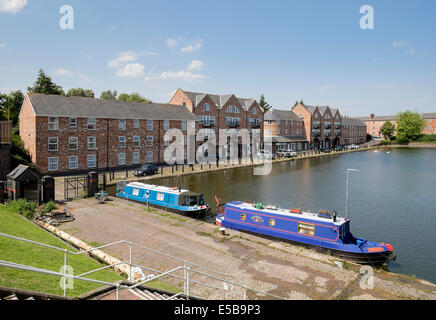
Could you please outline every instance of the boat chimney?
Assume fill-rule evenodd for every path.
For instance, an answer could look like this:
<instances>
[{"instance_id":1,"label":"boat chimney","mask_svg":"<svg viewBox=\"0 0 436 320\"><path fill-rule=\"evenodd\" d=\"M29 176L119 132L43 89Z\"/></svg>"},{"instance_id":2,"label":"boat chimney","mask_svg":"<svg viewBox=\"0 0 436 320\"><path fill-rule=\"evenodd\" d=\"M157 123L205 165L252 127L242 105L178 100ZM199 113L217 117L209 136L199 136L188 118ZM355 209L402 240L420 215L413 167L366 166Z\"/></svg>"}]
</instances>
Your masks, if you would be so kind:
<instances>
[{"instance_id":1,"label":"boat chimney","mask_svg":"<svg viewBox=\"0 0 436 320\"><path fill-rule=\"evenodd\" d=\"M332 212L333 218L333 222L336 222L337 219L337 215L336 211L334 211Z\"/></svg>"},{"instance_id":2,"label":"boat chimney","mask_svg":"<svg viewBox=\"0 0 436 320\"><path fill-rule=\"evenodd\" d=\"M181 187L179 187L179 194L181 191Z\"/></svg>"}]
</instances>

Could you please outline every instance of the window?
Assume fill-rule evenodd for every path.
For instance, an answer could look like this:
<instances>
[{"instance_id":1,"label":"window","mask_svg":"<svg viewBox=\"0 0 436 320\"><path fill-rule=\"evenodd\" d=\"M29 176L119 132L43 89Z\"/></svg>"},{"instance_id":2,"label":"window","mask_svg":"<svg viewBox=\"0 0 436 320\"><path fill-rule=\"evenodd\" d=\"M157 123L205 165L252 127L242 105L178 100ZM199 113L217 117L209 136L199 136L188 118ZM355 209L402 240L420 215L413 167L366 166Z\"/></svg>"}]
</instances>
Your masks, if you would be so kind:
<instances>
[{"instance_id":1,"label":"window","mask_svg":"<svg viewBox=\"0 0 436 320\"><path fill-rule=\"evenodd\" d=\"M163 126L163 130L167 131L168 129L169 131L169 120L164 120Z\"/></svg>"},{"instance_id":2,"label":"window","mask_svg":"<svg viewBox=\"0 0 436 320\"><path fill-rule=\"evenodd\" d=\"M140 153L138 152L133 152L133 161L132 159L133 164L137 164L140 163Z\"/></svg>"},{"instance_id":3,"label":"window","mask_svg":"<svg viewBox=\"0 0 436 320\"><path fill-rule=\"evenodd\" d=\"M76 128L77 126L77 118L70 118L69 121L69 126L72 128Z\"/></svg>"},{"instance_id":4,"label":"window","mask_svg":"<svg viewBox=\"0 0 436 320\"><path fill-rule=\"evenodd\" d=\"M132 195L134 196L138 196L139 195L139 191L141 191L137 188L133 188L132 191Z\"/></svg>"},{"instance_id":5,"label":"window","mask_svg":"<svg viewBox=\"0 0 436 320\"><path fill-rule=\"evenodd\" d=\"M133 147L138 148L136 147L140 147L140 137L138 136L133 136Z\"/></svg>"},{"instance_id":6,"label":"window","mask_svg":"<svg viewBox=\"0 0 436 320\"><path fill-rule=\"evenodd\" d=\"M88 155L87 164L88 168L92 168L96 167L96 155Z\"/></svg>"},{"instance_id":7,"label":"window","mask_svg":"<svg viewBox=\"0 0 436 320\"><path fill-rule=\"evenodd\" d=\"M240 111L238 107L236 106L234 106L234 113L240 113Z\"/></svg>"},{"instance_id":8,"label":"window","mask_svg":"<svg viewBox=\"0 0 436 320\"><path fill-rule=\"evenodd\" d=\"M280 125L280 120L277 120L275 121L277 125Z\"/></svg>"},{"instance_id":9,"label":"window","mask_svg":"<svg viewBox=\"0 0 436 320\"><path fill-rule=\"evenodd\" d=\"M315 232L315 225L312 224L300 223L298 225L298 233L304 234L307 235L314 236Z\"/></svg>"},{"instance_id":10,"label":"window","mask_svg":"<svg viewBox=\"0 0 436 320\"><path fill-rule=\"evenodd\" d=\"M276 131L277 136L278 135L280 134L280 130L278 128Z\"/></svg>"},{"instance_id":11,"label":"window","mask_svg":"<svg viewBox=\"0 0 436 320\"><path fill-rule=\"evenodd\" d=\"M58 130L58 118L56 117L49 117L48 120L48 130Z\"/></svg>"},{"instance_id":12,"label":"window","mask_svg":"<svg viewBox=\"0 0 436 320\"><path fill-rule=\"evenodd\" d=\"M315 113L314 118L317 119L318 119L318 115L319 114Z\"/></svg>"},{"instance_id":13,"label":"window","mask_svg":"<svg viewBox=\"0 0 436 320\"><path fill-rule=\"evenodd\" d=\"M203 106L203 111L205 112L209 112L210 110L210 105L207 103L206 102Z\"/></svg>"},{"instance_id":14,"label":"window","mask_svg":"<svg viewBox=\"0 0 436 320\"><path fill-rule=\"evenodd\" d=\"M57 171L58 169L58 157L49 157L48 160L48 171Z\"/></svg>"},{"instance_id":15,"label":"window","mask_svg":"<svg viewBox=\"0 0 436 320\"><path fill-rule=\"evenodd\" d=\"M147 120L147 130L149 131L153 130L153 120Z\"/></svg>"},{"instance_id":16,"label":"window","mask_svg":"<svg viewBox=\"0 0 436 320\"><path fill-rule=\"evenodd\" d=\"M269 221L269 225L272 227L273 227L277 224L276 223L275 219L270 219Z\"/></svg>"},{"instance_id":17,"label":"window","mask_svg":"<svg viewBox=\"0 0 436 320\"><path fill-rule=\"evenodd\" d=\"M146 156L146 162L148 163L152 163L153 161L153 152L151 151L147 151Z\"/></svg>"},{"instance_id":18,"label":"window","mask_svg":"<svg viewBox=\"0 0 436 320\"><path fill-rule=\"evenodd\" d=\"M164 142L163 146L169 146L170 142L169 140L169 136L164 136Z\"/></svg>"},{"instance_id":19,"label":"window","mask_svg":"<svg viewBox=\"0 0 436 320\"><path fill-rule=\"evenodd\" d=\"M153 144L153 139L154 141L153 136L147 136L146 140L147 138L147 141L148 144Z\"/></svg>"},{"instance_id":20,"label":"window","mask_svg":"<svg viewBox=\"0 0 436 320\"><path fill-rule=\"evenodd\" d=\"M118 127L119 130L125 130L126 128L126 120L119 120Z\"/></svg>"},{"instance_id":21,"label":"window","mask_svg":"<svg viewBox=\"0 0 436 320\"><path fill-rule=\"evenodd\" d=\"M94 118L88 118L87 121L87 129L90 130L95 130L96 128L96 119Z\"/></svg>"},{"instance_id":22,"label":"window","mask_svg":"<svg viewBox=\"0 0 436 320\"><path fill-rule=\"evenodd\" d=\"M267 130L267 134L270 135L272 135L272 130L268 129L270 130Z\"/></svg>"},{"instance_id":23,"label":"window","mask_svg":"<svg viewBox=\"0 0 436 320\"><path fill-rule=\"evenodd\" d=\"M228 113L232 113L233 111L233 106L231 105L227 107L226 112Z\"/></svg>"},{"instance_id":24,"label":"window","mask_svg":"<svg viewBox=\"0 0 436 320\"><path fill-rule=\"evenodd\" d=\"M183 121L181 121L181 127L182 131L186 131L187 129L187 121L185 120Z\"/></svg>"},{"instance_id":25,"label":"window","mask_svg":"<svg viewBox=\"0 0 436 320\"><path fill-rule=\"evenodd\" d=\"M156 200L160 201L164 201L164 194L162 193L157 193L156 196Z\"/></svg>"},{"instance_id":26,"label":"window","mask_svg":"<svg viewBox=\"0 0 436 320\"><path fill-rule=\"evenodd\" d=\"M72 150L78 150L78 138L76 137L69 137L69 148L67 149Z\"/></svg>"},{"instance_id":27,"label":"window","mask_svg":"<svg viewBox=\"0 0 436 320\"><path fill-rule=\"evenodd\" d=\"M255 108L252 109L252 114L255 115L257 114L257 109Z\"/></svg>"},{"instance_id":28,"label":"window","mask_svg":"<svg viewBox=\"0 0 436 320\"><path fill-rule=\"evenodd\" d=\"M51 151L58 151L58 138L56 137L49 137L48 140L48 150Z\"/></svg>"},{"instance_id":29,"label":"window","mask_svg":"<svg viewBox=\"0 0 436 320\"><path fill-rule=\"evenodd\" d=\"M124 153L119 153L118 156L118 165L125 165L126 163L126 154Z\"/></svg>"},{"instance_id":30,"label":"window","mask_svg":"<svg viewBox=\"0 0 436 320\"><path fill-rule=\"evenodd\" d=\"M118 148L126 148L126 137L124 136L119 136L119 143Z\"/></svg>"},{"instance_id":31,"label":"window","mask_svg":"<svg viewBox=\"0 0 436 320\"><path fill-rule=\"evenodd\" d=\"M88 136L87 141L88 150L95 150L96 148L96 138L94 137L89 137Z\"/></svg>"},{"instance_id":32,"label":"window","mask_svg":"<svg viewBox=\"0 0 436 320\"><path fill-rule=\"evenodd\" d=\"M139 128L139 121L140 120L136 119L134 121L134 128L137 129Z\"/></svg>"},{"instance_id":33,"label":"window","mask_svg":"<svg viewBox=\"0 0 436 320\"><path fill-rule=\"evenodd\" d=\"M241 221L245 221L246 219L246 214L241 214Z\"/></svg>"},{"instance_id":34,"label":"window","mask_svg":"<svg viewBox=\"0 0 436 320\"><path fill-rule=\"evenodd\" d=\"M78 167L78 156L69 156L69 169L77 169Z\"/></svg>"}]
</instances>

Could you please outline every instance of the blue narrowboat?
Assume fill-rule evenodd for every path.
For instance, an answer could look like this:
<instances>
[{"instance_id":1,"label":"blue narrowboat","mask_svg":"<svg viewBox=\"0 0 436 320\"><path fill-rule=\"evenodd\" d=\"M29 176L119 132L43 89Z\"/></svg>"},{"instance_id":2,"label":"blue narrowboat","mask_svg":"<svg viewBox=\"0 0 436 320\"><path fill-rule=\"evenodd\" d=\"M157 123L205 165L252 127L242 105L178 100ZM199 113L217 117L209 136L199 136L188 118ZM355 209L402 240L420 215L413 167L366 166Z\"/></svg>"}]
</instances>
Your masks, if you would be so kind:
<instances>
[{"instance_id":1,"label":"blue narrowboat","mask_svg":"<svg viewBox=\"0 0 436 320\"><path fill-rule=\"evenodd\" d=\"M272 206L264 207L261 203L253 204L234 201L225 204L218 201L216 224L225 228L249 232L287 240L293 242L319 248L336 256L362 264L370 264L374 266L380 266L395 259L392 246L386 242L378 243L354 237L350 231L350 219L337 217L334 211L331 216L326 210L317 214L294 209L287 210L276 208ZM224 204L224 213L221 211Z\"/></svg>"},{"instance_id":2,"label":"blue narrowboat","mask_svg":"<svg viewBox=\"0 0 436 320\"><path fill-rule=\"evenodd\" d=\"M205 204L203 195L176 187L169 187L146 184L138 182L134 182L127 184L122 182L117 184L117 189L116 193L117 197L126 199L142 203L172 211L182 213L186 213L199 216L204 215L210 208Z\"/></svg>"}]
</instances>

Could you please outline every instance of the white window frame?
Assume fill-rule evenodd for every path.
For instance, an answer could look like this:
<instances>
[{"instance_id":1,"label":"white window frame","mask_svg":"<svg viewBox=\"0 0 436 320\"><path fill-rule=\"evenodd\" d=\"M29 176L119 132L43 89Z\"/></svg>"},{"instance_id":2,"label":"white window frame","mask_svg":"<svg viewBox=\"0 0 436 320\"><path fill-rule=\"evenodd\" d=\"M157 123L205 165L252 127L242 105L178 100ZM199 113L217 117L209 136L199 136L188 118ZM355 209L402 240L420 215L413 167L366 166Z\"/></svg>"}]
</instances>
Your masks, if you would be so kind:
<instances>
[{"instance_id":1,"label":"white window frame","mask_svg":"<svg viewBox=\"0 0 436 320\"><path fill-rule=\"evenodd\" d=\"M152 136L147 136L146 139L148 144L153 144L154 140L154 137Z\"/></svg>"},{"instance_id":2,"label":"white window frame","mask_svg":"<svg viewBox=\"0 0 436 320\"><path fill-rule=\"evenodd\" d=\"M169 120L164 120L163 125L163 129L164 131L168 131L170 126Z\"/></svg>"},{"instance_id":3,"label":"white window frame","mask_svg":"<svg viewBox=\"0 0 436 320\"><path fill-rule=\"evenodd\" d=\"M257 115L257 108L254 107L252 110L252 113L253 115Z\"/></svg>"},{"instance_id":4,"label":"white window frame","mask_svg":"<svg viewBox=\"0 0 436 320\"><path fill-rule=\"evenodd\" d=\"M87 157L87 167L90 168L94 168L96 167L97 159L95 154L89 154ZM90 158L92 158L95 160L90 160ZM91 166L90 164L91 162Z\"/></svg>"},{"instance_id":5,"label":"white window frame","mask_svg":"<svg viewBox=\"0 0 436 320\"><path fill-rule=\"evenodd\" d=\"M140 128L140 124L139 119L134 119L134 128L136 129Z\"/></svg>"},{"instance_id":6,"label":"white window frame","mask_svg":"<svg viewBox=\"0 0 436 320\"><path fill-rule=\"evenodd\" d=\"M77 117L70 117L69 120L69 127L72 128L77 128ZM71 120L75 119L74 120L74 121ZM74 124L72 123L73 121L74 123Z\"/></svg>"},{"instance_id":7,"label":"white window frame","mask_svg":"<svg viewBox=\"0 0 436 320\"><path fill-rule=\"evenodd\" d=\"M48 171L58 171L59 169L58 165L59 165L58 157L48 157ZM53 165L55 164L55 168L51 166ZM55 160L55 162L52 162L52 160Z\"/></svg>"},{"instance_id":8,"label":"white window frame","mask_svg":"<svg viewBox=\"0 0 436 320\"><path fill-rule=\"evenodd\" d=\"M69 137L68 150L78 150L78 137ZM72 139L75 139L75 144L76 146L75 148L71 148L71 146L74 142L72 142Z\"/></svg>"},{"instance_id":9,"label":"white window frame","mask_svg":"<svg viewBox=\"0 0 436 320\"><path fill-rule=\"evenodd\" d=\"M126 165L126 153L118 153L118 164L119 166L124 165Z\"/></svg>"},{"instance_id":10,"label":"white window frame","mask_svg":"<svg viewBox=\"0 0 436 320\"><path fill-rule=\"evenodd\" d=\"M88 136L87 139L87 149L90 150L95 150L97 148L97 144L96 137L94 136ZM90 139L94 139L94 142L92 143L90 143ZM94 144L94 147L92 148L89 146L91 145Z\"/></svg>"},{"instance_id":11,"label":"white window frame","mask_svg":"<svg viewBox=\"0 0 436 320\"><path fill-rule=\"evenodd\" d=\"M153 161L153 151L147 151L146 156L146 162L148 163L152 163Z\"/></svg>"},{"instance_id":12,"label":"white window frame","mask_svg":"<svg viewBox=\"0 0 436 320\"><path fill-rule=\"evenodd\" d=\"M96 130L96 125L97 121L96 118L87 118L87 129L90 130Z\"/></svg>"},{"instance_id":13,"label":"white window frame","mask_svg":"<svg viewBox=\"0 0 436 320\"><path fill-rule=\"evenodd\" d=\"M206 102L203 106L203 112L210 112L210 105L207 103Z\"/></svg>"},{"instance_id":14,"label":"white window frame","mask_svg":"<svg viewBox=\"0 0 436 320\"><path fill-rule=\"evenodd\" d=\"M70 170L77 169L78 169L78 156L69 156L69 168ZM75 166L72 166L73 163L75 163ZM72 161L72 159L75 159L75 161Z\"/></svg>"},{"instance_id":15,"label":"white window frame","mask_svg":"<svg viewBox=\"0 0 436 320\"><path fill-rule=\"evenodd\" d=\"M58 130L59 128L59 118L57 117L48 117L48 130Z\"/></svg>"},{"instance_id":16,"label":"white window frame","mask_svg":"<svg viewBox=\"0 0 436 320\"><path fill-rule=\"evenodd\" d=\"M152 131L153 129L153 120L147 120L147 129L148 131Z\"/></svg>"},{"instance_id":17,"label":"white window frame","mask_svg":"<svg viewBox=\"0 0 436 320\"><path fill-rule=\"evenodd\" d=\"M48 151L51 152L57 152L59 148L59 141L58 137L49 137L48 140ZM56 149L50 149L50 145L56 145ZM50 142L51 139L56 139L56 142Z\"/></svg>"},{"instance_id":18,"label":"white window frame","mask_svg":"<svg viewBox=\"0 0 436 320\"><path fill-rule=\"evenodd\" d=\"M124 136L119 136L118 148L121 149L125 149L126 147L126 137Z\"/></svg>"},{"instance_id":19,"label":"white window frame","mask_svg":"<svg viewBox=\"0 0 436 320\"><path fill-rule=\"evenodd\" d=\"M187 129L187 120L182 120L181 123L181 129L182 131L186 131Z\"/></svg>"},{"instance_id":20,"label":"white window frame","mask_svg":"<svg viewBox=\"0 0 436 320\"><path fill-rule=\"evenodd\" d=\"M140 136L133 136L133 147L135 148L139 148L141 146L140 141Z\"/></svg>"},{"instance_id":21,"label":"white window frame","mask_svg":"<svg viewBox=\"0 0 436 320\"><path fill-rule=\"evenodd\" d=\"M139 164L140 162L140 152L133 152L132 161L133 164Z\"/></svg>"},{"instance_id":22,"label":"white window frame","mask_svg":"<svg viewBox=\"0 0 436 320\"><path fill-rule=\"evenodd\" d=\"M124 119L119 119L118 125L118 129L122 131L126 130L126 120Z\"/></svg>"}]
</instances>

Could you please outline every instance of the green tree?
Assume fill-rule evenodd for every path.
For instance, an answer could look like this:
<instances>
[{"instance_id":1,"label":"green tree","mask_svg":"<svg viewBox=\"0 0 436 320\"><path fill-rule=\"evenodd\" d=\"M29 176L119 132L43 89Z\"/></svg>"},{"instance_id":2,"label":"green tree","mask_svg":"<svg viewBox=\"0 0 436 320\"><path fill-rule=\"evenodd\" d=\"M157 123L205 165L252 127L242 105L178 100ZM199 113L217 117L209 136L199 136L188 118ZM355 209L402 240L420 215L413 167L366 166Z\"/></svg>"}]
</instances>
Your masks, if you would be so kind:
<instances>
[{"instance_id":1,"label":"green tree","mask_svg":"<svg viewBox=\"0 0 436 320\"><path fill-rule=\"evenodd\" d=\"M262 93L259 101L260 108L261 107L262 107L265 113L266 112L270 109L271 109L271 106L267 103L263 94Z\"/></svg>"},{"instance_id":2,"label":"green tree","mask_svg":"<svg viewBox=\"0 0 436 320\"><path fill-rule=\"evenodd\" d=\"M381 132L385 138L385 139L389 139L392 137L393 137L395 131L395 127L393 123L389 121L386 121L381 128Z\"/></svg>"},{"instance_id":3,"label":"green tree","mask_svg":"<svg viewBox=\"0 0 436 320\"><path fill-rule=\"evenodd\" d=\"M18 91L12 91L8 94L0 94L0 120L10 120L13 122L13 126L17 124L20 111L25 97L21 91L17 90Z\"/></svg>"},{"instance_id":4,"label":"green tree","mask_svg":"<svg viewBox=\"0 0 436 320\"><path fill-rule=\"evenodd\" d=\"M118 100L122 101L135 102L145 102L149 103L152 101L142 96L138 93L126 94L128 93L122 93L118 96Z\"/></svg>"},{"instance_id":5,"label":"green tree","mask_svg":"<svg viewBox=\"0 0 436 320\"><path fill-rule=\"evenodd\" d=\"M37 79L33 86L34 87L28 87L28 92L31 93L37 93L49 95L65 95L65 93L61 86L57 85L52 81L51 77L47 76L44 71L40 68Z\"/></svg>"},{"instance_id":6,"label":"green tree","mask_svg":"<svg viewBox=\"0 0 436 320\"><path fill-rule=\"evenodd\" d=\"M95 96L94 92L91 90L84 89L80 88L72 88L67 92L66 96L70 97L71 96L76 96L83 97L94 98Z\"/></svg>"},{"instance_id":7,"label":"green tree","mask_svg":"<svg viewBox=\"0 0 436 320\"><path fill-rule=\"evenodd\" d=\"M420 114L416 111L412 111L406 110L408 111L398 113L396 118L397 124L397 141L400 143L407 143L411 141L416 141L421 135L423 129L425 125L425 120L423 120Z\"/></svg>"},{"instance_id":8,"label":"green tree","mask_svg":"<svg viewBox=\"0 0 436 320\"><path fill-rule=\"evenodd\" d=\"M113 92L110 90L106 90L108 91L103 91L100 96L100 100L101 99L116 100L117 98L117 92L115 89Z\"/></svg>"}]
</instances>

